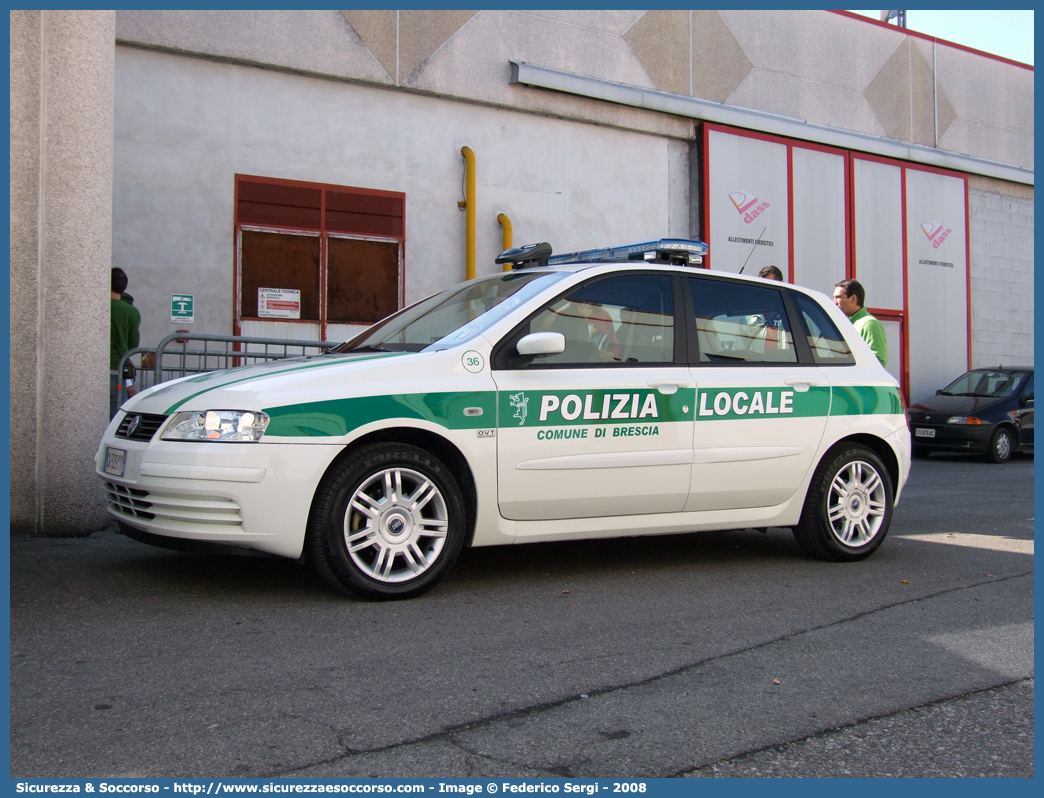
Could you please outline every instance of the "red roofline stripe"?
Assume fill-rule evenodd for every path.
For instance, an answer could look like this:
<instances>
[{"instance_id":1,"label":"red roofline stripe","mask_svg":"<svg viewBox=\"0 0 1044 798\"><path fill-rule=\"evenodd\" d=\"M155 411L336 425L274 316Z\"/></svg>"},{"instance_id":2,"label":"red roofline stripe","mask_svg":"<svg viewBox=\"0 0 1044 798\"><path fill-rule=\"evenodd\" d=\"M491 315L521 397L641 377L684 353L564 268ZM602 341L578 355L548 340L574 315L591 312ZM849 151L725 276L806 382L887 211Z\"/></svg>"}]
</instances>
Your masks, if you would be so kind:
<instances>
[{"instance_id":1,"label":"red roofline stripe","mask_svg":"<svg viewBox=\"0 0 1044 798\"><path fill-rule=\"evenodd\" d=\"M1034 72L1034 66L976 49L908 29L886 23L858 14L843 10L829 10L833 13L898 32L936 43L945 46L964 51L1028 70Z\"/></svg>"}]
</instances>

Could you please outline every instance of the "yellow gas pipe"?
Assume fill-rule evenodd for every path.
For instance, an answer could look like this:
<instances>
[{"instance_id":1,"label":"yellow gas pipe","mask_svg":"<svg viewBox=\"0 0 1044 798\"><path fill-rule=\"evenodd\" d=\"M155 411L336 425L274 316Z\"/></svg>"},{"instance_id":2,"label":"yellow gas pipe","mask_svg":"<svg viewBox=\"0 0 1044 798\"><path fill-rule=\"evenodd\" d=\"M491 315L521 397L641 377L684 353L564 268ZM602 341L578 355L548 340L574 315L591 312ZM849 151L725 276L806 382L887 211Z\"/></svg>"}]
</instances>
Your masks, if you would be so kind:
<instances>
[{"instance_id":1,"label":"yellow gas pipe","mask_svg":"<svg viewBox=\"0 0 1044 798\"><path fill-rule=\"evenodd\" d=\"M466 212L466 280L473 280L476 275L476 208L475 193L476 189L475 172L475 155L469 146L463 146L461 152L465 161L465 176L466 186L464 208Z\"/></svg>"},{"instance_id":2,"label":"yellow gas pipe","mask_svg":"<svg viewBox=\"0 0 1044 798\"><path fill-rule=\"evenodd\" d=\"M509 217L503 213L497 215L497 220L502 226L502 252L512 248L512 226ZM509 271L513 270L511 264L504 264L503 271Z\"/></svg>"}]
</instances>

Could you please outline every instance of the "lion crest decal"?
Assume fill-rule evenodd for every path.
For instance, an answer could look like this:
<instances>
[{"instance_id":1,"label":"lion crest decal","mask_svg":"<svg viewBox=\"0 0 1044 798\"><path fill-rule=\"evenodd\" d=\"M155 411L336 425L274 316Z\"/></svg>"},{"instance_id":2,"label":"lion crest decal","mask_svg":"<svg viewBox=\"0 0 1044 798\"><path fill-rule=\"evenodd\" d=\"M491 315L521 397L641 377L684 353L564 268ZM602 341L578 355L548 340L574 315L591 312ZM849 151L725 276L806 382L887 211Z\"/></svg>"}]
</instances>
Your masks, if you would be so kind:
<instances>
[{"instance_id":1,"label":"lion crest decal","mask_svg":"<svg viewBox=\"0 0 1044 798\"><path fill-rule=\"evenodd\" d=\"M509 396L511 407L515 408L514 418L519 419L519 426L524 426L527 417L528 403L529 399L525 395L523 391Z\"/></svg>"}]
</instances>

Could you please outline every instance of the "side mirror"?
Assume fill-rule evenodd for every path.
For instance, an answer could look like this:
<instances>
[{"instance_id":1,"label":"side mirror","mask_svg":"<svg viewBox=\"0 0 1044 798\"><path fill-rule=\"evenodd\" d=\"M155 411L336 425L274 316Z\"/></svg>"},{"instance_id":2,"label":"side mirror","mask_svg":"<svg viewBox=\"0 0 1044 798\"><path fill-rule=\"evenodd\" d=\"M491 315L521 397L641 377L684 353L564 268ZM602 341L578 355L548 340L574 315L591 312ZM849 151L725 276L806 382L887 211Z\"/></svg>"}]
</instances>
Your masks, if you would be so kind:
<instances>
[{"instance_id":1,"label":"side mirror","mask_svg":"<svg viewBox=\"0 0 1044 798\"><path fill-rule=\"evenodd\" d=\"M941 389L937 389L935 393L935 395L939 395L943 392L942 391Z\"/></svg>"},{"instance_id":2,"label":"side mirror","mask_svg":"<svg viewBox=\"0 0 1044 798\"><path fill-rule=\"evenodd\" d=\"M1021 398L1020 403L1023 405L1032 404L1034 401L1034 393L1028 393Z\"/></svg>"},{"instance_id":3,"label":"side mirror","mask_svg":"<svg viewBox=\"0 0 1044 798\"><path fill-rule=\"evenodd\" d=\"M563 334L554 332L539 332L529 334L520 339L517 344L517 350L520 356L527 357L537 357L563 353L565 349L565 338Z\"/></svg>"}]
</instances>

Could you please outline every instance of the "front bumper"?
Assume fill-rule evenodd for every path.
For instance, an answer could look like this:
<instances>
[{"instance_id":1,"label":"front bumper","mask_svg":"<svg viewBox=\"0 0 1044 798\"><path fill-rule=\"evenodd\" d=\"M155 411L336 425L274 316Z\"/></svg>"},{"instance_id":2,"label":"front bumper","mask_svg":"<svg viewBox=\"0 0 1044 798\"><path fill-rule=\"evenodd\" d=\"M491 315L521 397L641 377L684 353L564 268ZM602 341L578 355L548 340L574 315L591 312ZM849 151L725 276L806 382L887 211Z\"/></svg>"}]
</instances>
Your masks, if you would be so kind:
<instances>
[{"instance_id":1,"label":"front bumper","mask_svg":"<svg viewBox=\"0 0 1044 798\"><path fill-rule=\"evenodd\" d=\"M342 451L342 447L330 445L292 444L229 444L159 441L143 442L114 437L114 427L109 427L96 456L96 472L103 484L110 514L131 529L150 535L190 541L214 543L297 559L302 553L308 517L315 490L333 459ZM106 453L110 447L125 451L123 474L105 473Z\"/></svg>"}]
</instances>

